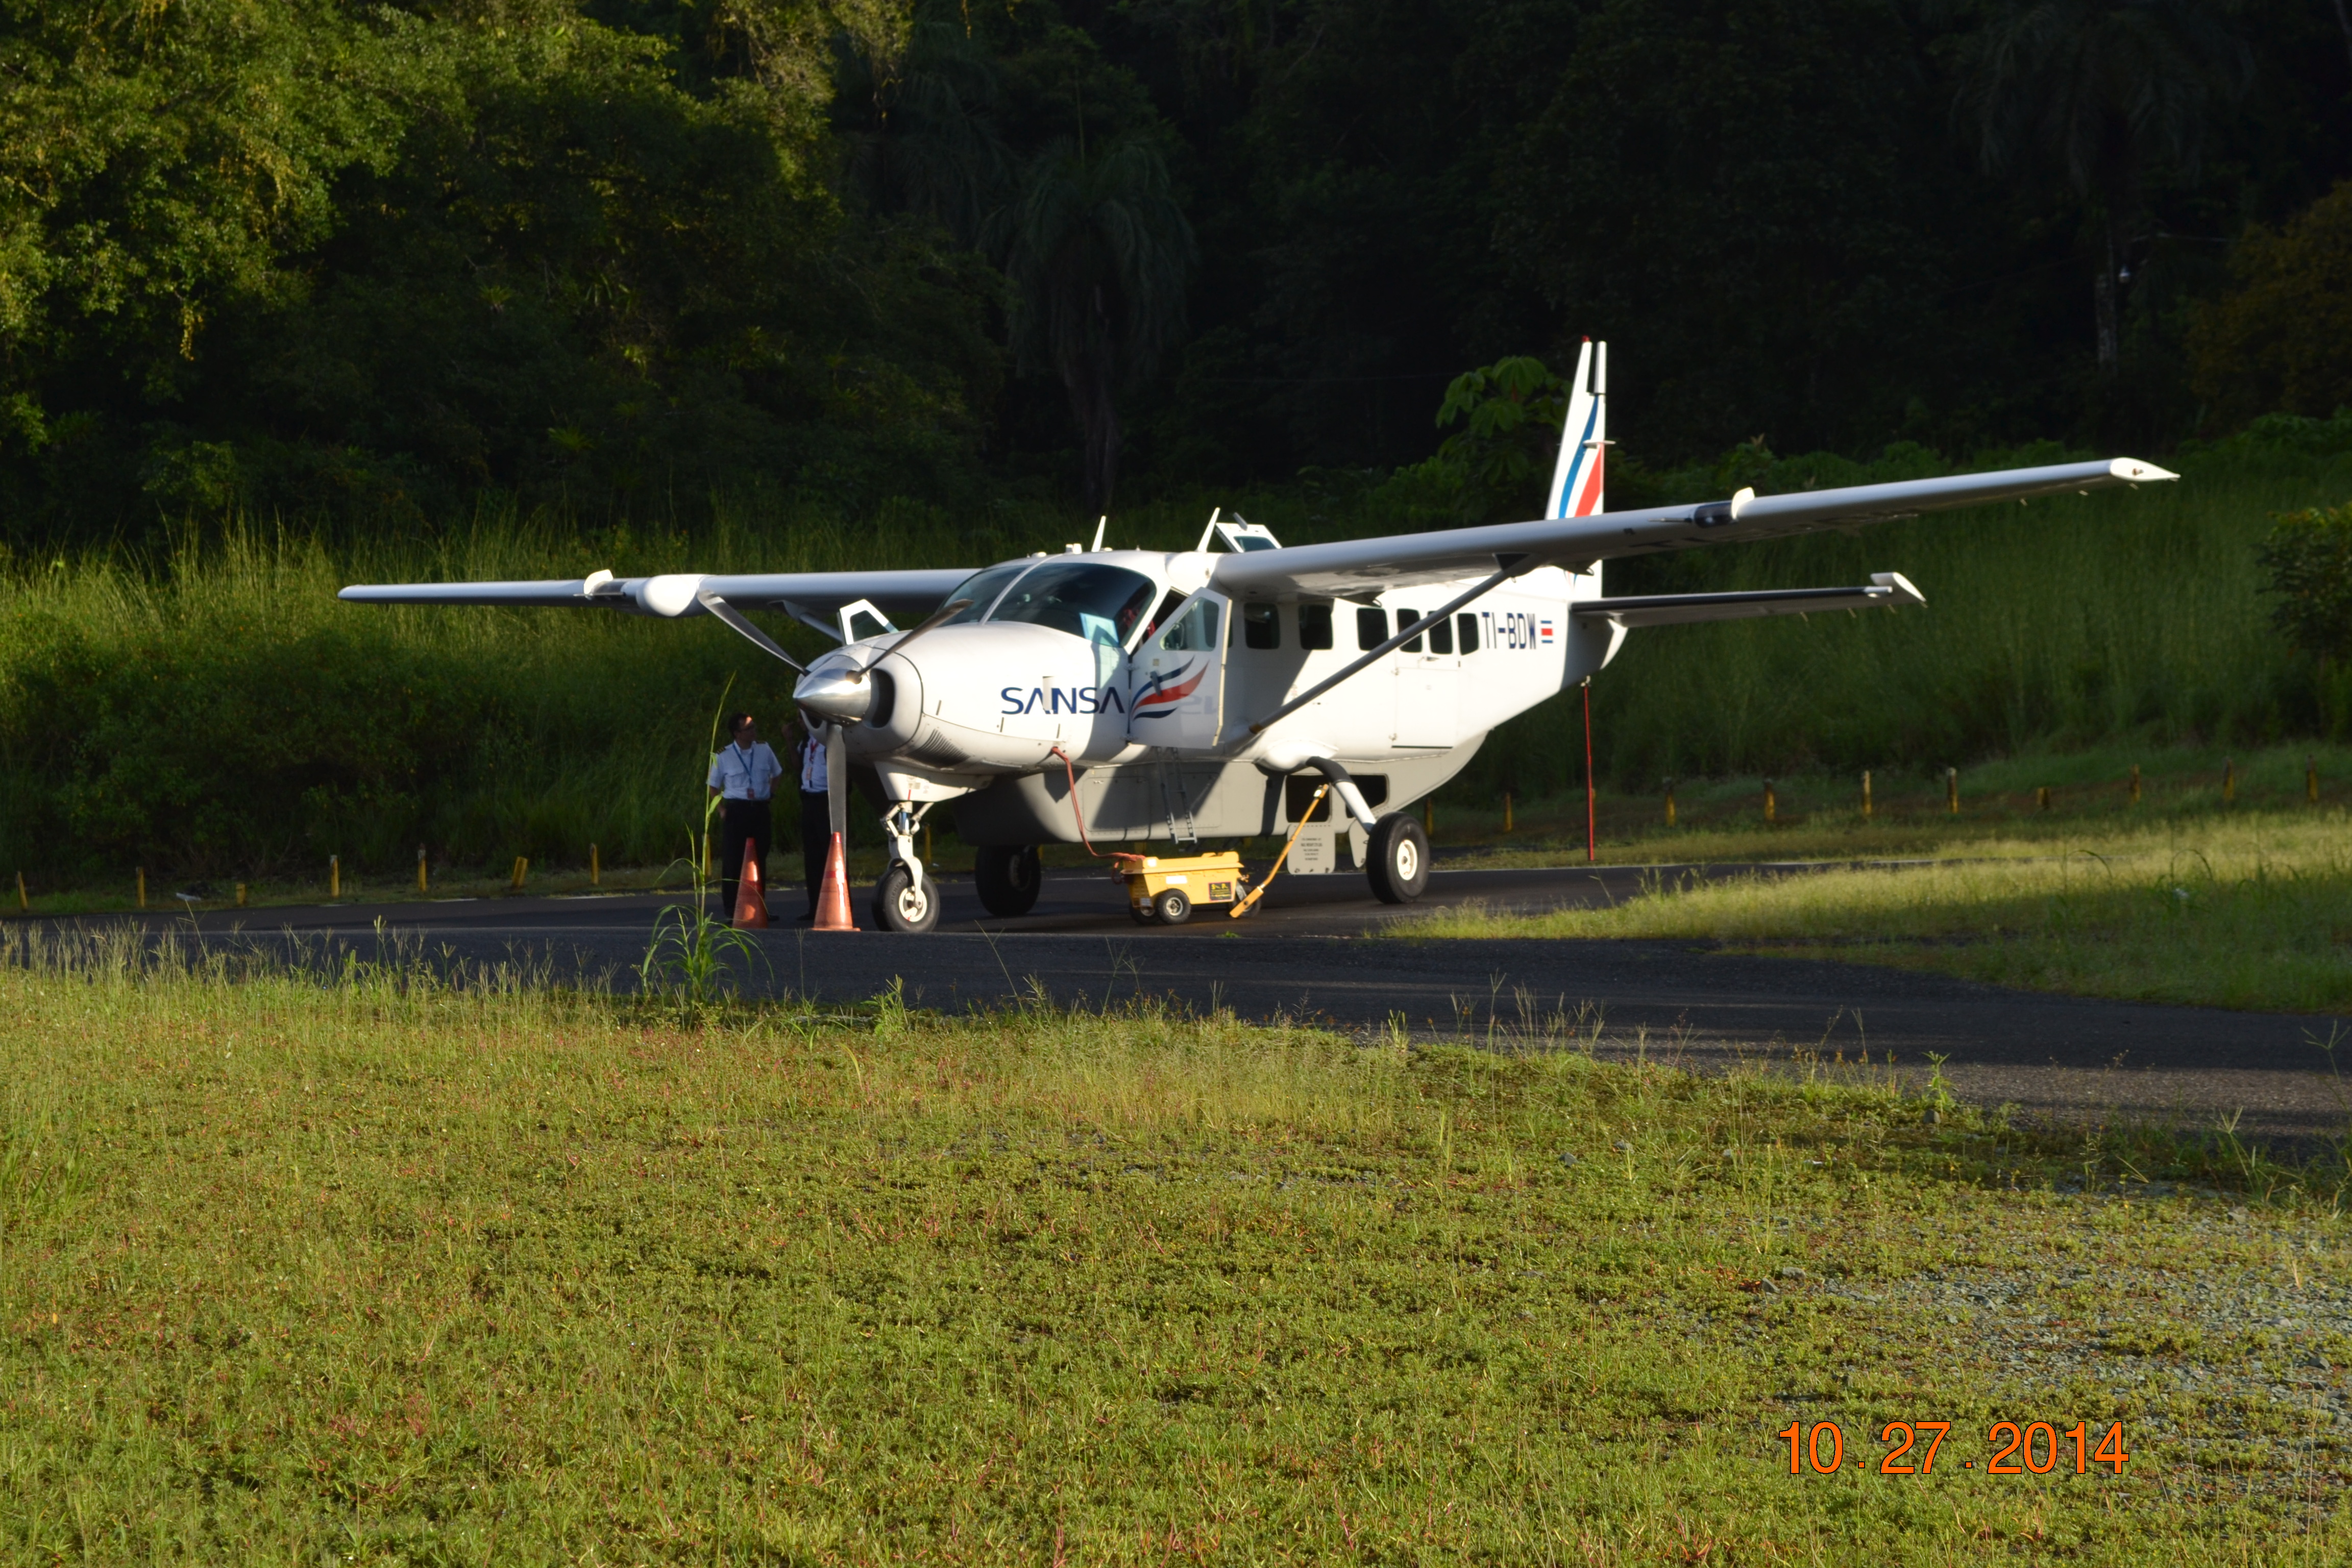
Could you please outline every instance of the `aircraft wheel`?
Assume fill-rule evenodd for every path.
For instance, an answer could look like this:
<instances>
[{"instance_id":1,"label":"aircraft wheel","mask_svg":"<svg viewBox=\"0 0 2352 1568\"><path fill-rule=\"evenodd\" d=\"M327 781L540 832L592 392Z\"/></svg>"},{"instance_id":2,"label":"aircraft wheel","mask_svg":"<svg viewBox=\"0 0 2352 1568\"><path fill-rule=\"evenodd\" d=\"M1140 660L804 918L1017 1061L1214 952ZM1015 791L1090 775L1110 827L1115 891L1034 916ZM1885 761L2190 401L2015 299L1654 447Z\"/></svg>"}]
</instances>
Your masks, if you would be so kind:
<instances>
[{"instance_id":1,"label":"aircraft wheel","mask_svg":"<svg viewBox=\"0 0 2352 1568\"><path fill-rule=\"evenodd\" d=\"M1042 868L1038 851L1034 846L983 846L977 849L974 870L977 891L985 909L1000 918L1013 918L1026 913L1035 905L1042 887Z\"/></svg>"},{"instance_id":2,"label":"aircraft wheel","mask_svg":"<svg viewBox=\"0 0 2352 1568\"><path fill-rule=\"evenodd\" d=\"M1395 812L1380 818L1370 836L1367 873L1376 898L1386 903L1404 903L1417 899L1426 888L1430 859L1428 839L1419 822L1404 812Z\"/></svg>"},{"instance_id":3,"label":"aircraft wheel","mask_svg":"<svg viewBox=\"0 0 2352 1568\"><path fill-rule=\"evenodd\" d=\"M1186 894L1180 889L1169 889L1159 894L1153 901L1153 912L1160 923L1170 926L1181 925L1188 921L1192 913L1192 904Z\"/></svg>"},{"instance_id":4,"label":"aircraft wheel","mask_svg":"<svg viewBox=\"0 0 2352 1568\"><path fill-rule=\"evenodd\" d=\"M880 930L918 934L936 928L941 909L937 880L927 876L919 890L912 876L903 864L894 862L885 872L877 888L872 907L873 922Z\"/></svg>"}]
</instances>

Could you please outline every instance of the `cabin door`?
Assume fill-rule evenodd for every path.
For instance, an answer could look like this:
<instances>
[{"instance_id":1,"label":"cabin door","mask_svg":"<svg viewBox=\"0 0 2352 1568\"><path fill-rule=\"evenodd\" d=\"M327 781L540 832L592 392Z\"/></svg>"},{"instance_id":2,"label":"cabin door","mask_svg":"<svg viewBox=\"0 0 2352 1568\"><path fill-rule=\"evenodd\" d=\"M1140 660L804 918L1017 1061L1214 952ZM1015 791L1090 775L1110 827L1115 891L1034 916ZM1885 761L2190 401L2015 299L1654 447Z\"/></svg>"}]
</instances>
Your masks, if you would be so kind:
<instances>
[{"instance_id":1,"label":"cabin door","mask_svg":"<svg viewBox=\"0 0 2352 1568\"><path fill-rule=\"evenodd\" d=\"M1217 743L1223 720L1224 660L1231 602L1223 595L1205 588L1185 600L1164 626L1139 644L1130 660L1129 736L1143 744L1187 749L1207 749Z\"/></svg>"}]
</instances>

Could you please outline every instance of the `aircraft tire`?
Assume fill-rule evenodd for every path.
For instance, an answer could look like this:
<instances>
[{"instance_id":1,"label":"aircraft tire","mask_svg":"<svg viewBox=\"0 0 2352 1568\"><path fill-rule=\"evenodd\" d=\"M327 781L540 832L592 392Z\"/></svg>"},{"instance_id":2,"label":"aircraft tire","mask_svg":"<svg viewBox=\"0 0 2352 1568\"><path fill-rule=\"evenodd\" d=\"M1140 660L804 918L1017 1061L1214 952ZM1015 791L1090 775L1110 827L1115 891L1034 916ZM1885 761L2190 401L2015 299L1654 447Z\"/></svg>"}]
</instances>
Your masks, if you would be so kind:
<instances>
[{"instance_id":1,"label":"aircraft tire","mask_svg":"<svg viewBox=\"0 0 2352 1568\"><path fill-rule=\"evenodd\" d=\"M1192 915L1192 904L1187 895L1180 889L1169 889L1159 894L1153 901L1153 912L1160 924L1177 927L1187 922Z\"/></svg>"},{"instance_id":2,"label":"aircraft tire","mask_svg":"<svg viewBox=\"0 0 2352 1568\"><path fill-rule=\"evenodd\" d=\"M1379 818L1370 837L1367 870L1372 891L1381 901L1396 905L1415 900L1426 888L1431 857L1427 837L1419 822L1404 812L1394 812Z\"/></svg>"},{"instance_id":3,"label":"aircraft tire","mask_svg":"<svg viewBox=\"0 0 2352 1568\"><path fill-rule=\"evenodd\" d=\"M910 934L927 932L937 927L940 914L940 889L935 879L926 877L919 893L911 875L904 865L894 862L885 872L876 889L871 912L877 929Z\"/></svg>"},{"instance_id":4,"label":"aircraft tire","mask_svg":"<svg viewBox=\"0 0 2352 1568\"><path fill-rule=\"evenodd\" d=\"M976 852L974 877L979 898L989 912L1000 918L1013 918L1028 913L1037 901L1042 885L1042 868L1038 851L1034 846L982 846Z\"/></svg>"}]
</instances>

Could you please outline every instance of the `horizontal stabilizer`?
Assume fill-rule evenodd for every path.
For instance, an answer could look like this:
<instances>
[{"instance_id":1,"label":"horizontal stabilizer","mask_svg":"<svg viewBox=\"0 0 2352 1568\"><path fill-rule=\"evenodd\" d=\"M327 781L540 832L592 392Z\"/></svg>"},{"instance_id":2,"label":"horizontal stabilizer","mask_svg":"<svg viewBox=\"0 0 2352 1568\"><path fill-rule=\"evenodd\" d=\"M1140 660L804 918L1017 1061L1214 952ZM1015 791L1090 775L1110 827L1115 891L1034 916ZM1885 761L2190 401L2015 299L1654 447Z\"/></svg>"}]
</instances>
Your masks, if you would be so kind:
<instances>
[{"instance_id":1,"label":"horizontal stabilizer","mask_svg":"<svg viewBox=\"0 0 2352 1568\"><path fill-rule=\"evenodd\" d=\"M1890 608L1925 605L1924 595L1899 573L1874 574L1871 585L1616 597L1584 601L1573 606L1574 615L1633 627L1807 614L1842 609Z\"/></svg>"}]
</instances>

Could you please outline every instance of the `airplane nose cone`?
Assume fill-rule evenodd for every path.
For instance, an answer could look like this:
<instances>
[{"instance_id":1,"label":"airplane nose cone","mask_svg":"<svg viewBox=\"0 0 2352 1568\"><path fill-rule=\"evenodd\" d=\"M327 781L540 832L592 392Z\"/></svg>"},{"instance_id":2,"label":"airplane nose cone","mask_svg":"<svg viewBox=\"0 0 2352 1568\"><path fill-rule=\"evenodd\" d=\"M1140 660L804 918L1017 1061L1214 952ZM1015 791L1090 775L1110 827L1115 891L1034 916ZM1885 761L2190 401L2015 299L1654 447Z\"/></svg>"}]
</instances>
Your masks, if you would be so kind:
<instances>
[{"instance_id":1,"label":"airplane nose cone","mask_svg":"<svg viewBox=\"0 0 2352 1568\"><path fill-rule=\"evenodd\" d=\"M874 700L874 684L862 671L838 667L813 668L794 685L794 702L836 723L855 723L866 719Z\"/></svg>"}]
</instances>

